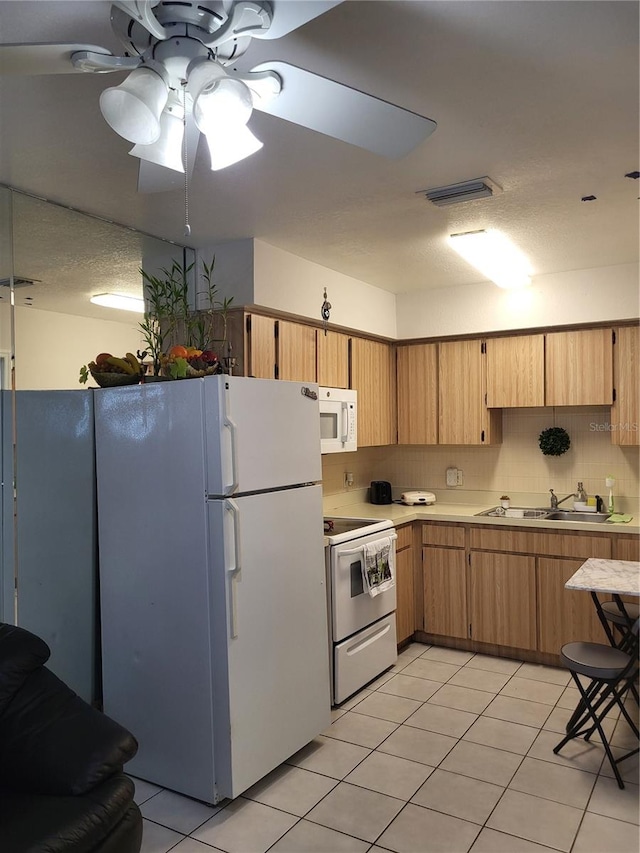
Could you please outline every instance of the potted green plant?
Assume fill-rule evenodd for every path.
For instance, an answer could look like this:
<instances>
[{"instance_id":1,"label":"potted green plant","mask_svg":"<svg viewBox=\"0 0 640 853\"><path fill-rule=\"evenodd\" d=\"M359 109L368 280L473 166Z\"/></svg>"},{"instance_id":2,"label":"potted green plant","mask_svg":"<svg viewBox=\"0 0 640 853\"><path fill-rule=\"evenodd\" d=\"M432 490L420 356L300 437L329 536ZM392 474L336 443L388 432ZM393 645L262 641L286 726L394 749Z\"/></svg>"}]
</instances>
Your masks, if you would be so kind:
<instances>
[{"instance_id":1,"label":"potted green plant","mask_svg":"<svg viewBox=\"0 0 640 853\"><path fill-rule=\"evenodd\" d=\"M144 353L138 353L140 358L151 357L154 376L159 376L165 367L172 378L180 378L191 375L187 358L192 358L200 368L209 368L216 344L225 345L227 337L227 312L234 298L217 299L217 288L213 281L215 254L210 264L203 262L201 276L207 288L196 292L196 298L204 296L208 307L202 309L192 308L189 301L189 274L195 265L173 260L171 267L161 269L162 276L154 275L140 268L145 284L146 311L140 326L146 347ZM167 366L167 358L172 348L177 348L195 351L192 356L177 355ZM202 364L197 363L204 353L208 353ZM215 334L219 330L221 337Z\"/></svg>"}]
</instances>

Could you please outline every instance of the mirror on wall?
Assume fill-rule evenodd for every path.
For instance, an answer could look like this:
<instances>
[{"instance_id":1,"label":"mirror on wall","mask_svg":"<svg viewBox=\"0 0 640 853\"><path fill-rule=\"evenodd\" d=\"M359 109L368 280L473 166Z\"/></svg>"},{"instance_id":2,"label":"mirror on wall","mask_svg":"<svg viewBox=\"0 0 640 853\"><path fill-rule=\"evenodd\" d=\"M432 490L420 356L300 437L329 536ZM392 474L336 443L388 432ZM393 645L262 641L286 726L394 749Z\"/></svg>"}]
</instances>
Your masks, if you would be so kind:
<instances>
[{"instance_id":1,"label":"mirror on wall","mask_svg":"<svg viewBox=\"0 0 640 853\"><path fill-rule=\"evenodd\" d=\"M107 351L119 356L140 349L143 343L138 325L142 314L99 306L90 302L90 297L101 293L114 293L142 298L141 267L154 271L172 264L173 259L182 260L184 248L133 230L23 194L13 192L13 271L15 291L15 348L16 388L26 390L77 389L80 367L95 358L98 353Z\"/></svg>"},{"instance_id":2,"label":"mirror on wall","mask_svg":"<svg viewBox=\"0 0 640 853\"><path fill-rule=\"evenodd\" d=\"M104 292L143 297L142 268L155 274L175 261L190 263L193 250L0 186L0 278L8 281L0 289L0 369L4 368L0 398L0 464L2 488L0 562L0 621L15 623L45 639L51 650L50 668L86 700L100 703L99 595L93 399L96 393L112 393L111 389L98 389L91 379L85 386L79 383L80 368L105 350L119 356L142 348L143 340L139 325L144 315L91 304L90 297Z\"/></svg>"}]
</instances>

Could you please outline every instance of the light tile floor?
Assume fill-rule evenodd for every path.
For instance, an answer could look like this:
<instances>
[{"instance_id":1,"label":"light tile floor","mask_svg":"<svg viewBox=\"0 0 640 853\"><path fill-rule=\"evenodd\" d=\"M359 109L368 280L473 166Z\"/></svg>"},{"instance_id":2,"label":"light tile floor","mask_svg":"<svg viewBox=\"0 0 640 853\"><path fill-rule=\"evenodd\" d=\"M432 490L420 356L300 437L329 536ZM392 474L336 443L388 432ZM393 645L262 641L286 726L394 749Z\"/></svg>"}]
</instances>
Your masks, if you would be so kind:
<instances>
[{"instance_id":1,"label":"light tile floor","mask_svg":"<svg viewBox=\"0 0 640 853\"><path fill-rule=\"evenodd\" d=\"M377 853L541 853L555 849L567 853L637 853L639 846L638 756L623 764L626 789L619 790L600 744L571 741L558 756L552 754L579 695L565 670L414 643L401 653L395 666L334 712L331 728L234 801L212 807L136 779L136 798L145 820L142 853L212 853ZM608 733L619 754L633 745L633 735L626 721L613 716L607 721Z\"/></svg>"}]
</instances>

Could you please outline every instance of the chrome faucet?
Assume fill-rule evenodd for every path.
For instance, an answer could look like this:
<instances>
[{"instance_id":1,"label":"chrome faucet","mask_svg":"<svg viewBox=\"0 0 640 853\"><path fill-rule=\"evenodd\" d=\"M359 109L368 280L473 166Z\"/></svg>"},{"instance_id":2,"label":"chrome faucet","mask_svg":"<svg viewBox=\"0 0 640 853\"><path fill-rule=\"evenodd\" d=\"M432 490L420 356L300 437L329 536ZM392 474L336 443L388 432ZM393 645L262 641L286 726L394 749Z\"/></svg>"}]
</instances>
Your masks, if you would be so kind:
<instances>
[{"instance_id":1,"label":"chrome faucet","mask_svg":"<svg viewBox=\"0 0 640 853\"><path fill-rule=\"evenodd\" d=\"M549 489L550 493L551 493L550 504L551 509L557 509L560 504L572 497L574 497L574 493L571 493L559 500L555 494L553 489Z\"/></svg>"}]
</instances>

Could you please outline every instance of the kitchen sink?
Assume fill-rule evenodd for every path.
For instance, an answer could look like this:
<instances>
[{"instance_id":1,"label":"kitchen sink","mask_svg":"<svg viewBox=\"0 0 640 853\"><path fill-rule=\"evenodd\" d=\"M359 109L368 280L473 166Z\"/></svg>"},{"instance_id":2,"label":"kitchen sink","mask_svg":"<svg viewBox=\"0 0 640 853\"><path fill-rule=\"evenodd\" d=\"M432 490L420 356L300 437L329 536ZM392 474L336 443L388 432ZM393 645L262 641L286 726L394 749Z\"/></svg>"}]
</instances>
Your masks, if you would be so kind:
<instances>
[{"instance_id":1,"label":"kitchen sink","mask_svg":"<svg viewBox=\"0 0 640 853\"><path fill-rule=\"evenodd\" d=\"M599 523L605 522L609 517L609 513L599 512L582 512L574 510L558 510L539 508L532 508L512 507L506 511L500 507L493 507L489 509L475 514L477 516L487 516L499 518L514 518L537 519Z\"/></svg>"},{"instance_id":2,"label":"kitchen sink","mask_svg":"<svg viewBox=\"0 0 640 853\"><path fill-rule=\"evenodd\" d=\"M505 517L515 518L538 519L546 518L548 514L548 510L544 509L529 508L513 507L509 509L513 512L506 511L501 507L493 507L493 508L474 514L478 516Z\"/></svg>"},{"instance_id":3,"label":"kitchen sink","mask_svg":"<svg viewBox=\"0 0 640 853\"><path fill-rule=\"evenodd\" d=\"M596 512L583 512L572 510L550 510L546 516L547 520L576 521L595 523L605 522L609 517L610 513Z\"/></svg>"}]
</instances>

